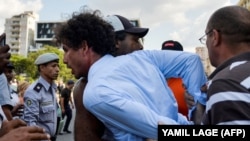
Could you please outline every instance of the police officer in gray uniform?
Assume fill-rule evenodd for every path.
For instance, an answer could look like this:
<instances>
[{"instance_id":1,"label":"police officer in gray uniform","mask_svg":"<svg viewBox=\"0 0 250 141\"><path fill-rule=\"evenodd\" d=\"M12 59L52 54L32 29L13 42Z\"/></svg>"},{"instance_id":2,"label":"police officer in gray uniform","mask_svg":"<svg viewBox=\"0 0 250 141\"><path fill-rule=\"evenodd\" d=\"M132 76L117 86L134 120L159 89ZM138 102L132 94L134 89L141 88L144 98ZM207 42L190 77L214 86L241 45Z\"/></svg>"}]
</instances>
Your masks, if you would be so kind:
<instances>
[{"instance_id":1,"label":"police officer in gray uniform","mask_svg":"<svg viewBox=\"0 0 250 141\"><path fill-rule=\"evenodd\" d=\"M40 76L36 81L29 86L25 92L24 97L24 110L23 119L27 124L29 126L38 126L44 128L49 135L50 133L51 139L51 141L55 141L56 139L57 116L57 109L58 107L56 97L56 92L55 92L57 88L56 84L54 82L57 78L59 74L59 59L58 55L57 55L53 53L46 53L41 55L36 59L35 64L36 65L37 65Z\"/></svg>"}]
</instances>

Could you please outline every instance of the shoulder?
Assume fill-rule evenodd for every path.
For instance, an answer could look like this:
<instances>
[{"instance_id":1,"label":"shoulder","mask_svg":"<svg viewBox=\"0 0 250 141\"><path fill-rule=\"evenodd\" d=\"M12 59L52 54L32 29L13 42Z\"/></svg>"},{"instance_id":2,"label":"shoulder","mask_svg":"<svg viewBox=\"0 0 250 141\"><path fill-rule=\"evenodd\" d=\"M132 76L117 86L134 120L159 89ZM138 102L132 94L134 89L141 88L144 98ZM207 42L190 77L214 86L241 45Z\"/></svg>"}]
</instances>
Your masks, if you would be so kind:
<instances>
[{"instance_id":1,"label":"shoulder","mask_svg":"<svg viewBox=\"0 0 250 141\"><path fill-rule=\"evenodd\" d=\"M34 93L36 95L41 92L41 91L43 87L43 85L42 84L38 82L35 82L33 83L29 86L25 92L24 96L27 97L34 97Z\"/></svg>"},{"instance_id":2,"label":"shoulder","mask_svg":"<svg viewBox=\"0 0 250 141\"><path fill-rule=\"evenodd\" d=\"M37 84L33 87L33 90L37 92L38 94L40 92L43 86L42 84L38 82L39 83L35 83Z\"/></svg>"}]
</instances>

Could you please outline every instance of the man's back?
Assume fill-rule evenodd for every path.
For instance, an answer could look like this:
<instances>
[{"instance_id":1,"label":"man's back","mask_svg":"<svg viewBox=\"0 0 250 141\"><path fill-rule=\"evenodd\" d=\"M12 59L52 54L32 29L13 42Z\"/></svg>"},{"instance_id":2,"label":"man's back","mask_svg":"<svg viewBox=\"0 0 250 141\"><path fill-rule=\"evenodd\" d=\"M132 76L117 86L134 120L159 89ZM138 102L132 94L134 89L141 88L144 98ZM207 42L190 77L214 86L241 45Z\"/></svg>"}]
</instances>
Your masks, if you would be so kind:
<instances>
[{"instance_id":1,"label":"man's back","mask_svg":"<svg viewBox=\"0 0 250 141\"><path fill-rule=\"evenodd\" d=\"M86 140L97 141L101 141L101 139L105 129L103 123L101 122L93 115L88 111L86 109L83 105L82 99L83 97L83 90L84 90L87 83L87 80L84 78L80 78L76 83L74 87L73 93L74 95L74 101L76 109L76 113L79 115L75 117L74 130L75 134L74 139L75 141ZM89 122L85 122L84 121L87 121ZM84 124L83 126L83 122L85 123Z\"/></svg>"}]
</instances>

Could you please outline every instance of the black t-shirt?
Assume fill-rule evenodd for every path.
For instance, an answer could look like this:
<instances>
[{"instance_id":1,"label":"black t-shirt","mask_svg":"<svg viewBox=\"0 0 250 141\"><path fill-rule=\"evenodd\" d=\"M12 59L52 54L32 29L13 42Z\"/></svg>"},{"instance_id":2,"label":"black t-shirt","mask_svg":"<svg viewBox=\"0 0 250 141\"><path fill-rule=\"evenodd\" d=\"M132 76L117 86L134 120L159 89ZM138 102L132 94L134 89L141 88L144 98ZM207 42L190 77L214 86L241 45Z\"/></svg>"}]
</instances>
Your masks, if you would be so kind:
<instances>
[{"instance_id":1,"label":"black t-shirt","mask_svg":"<svg viewBox=\"0 0 250 141\"><path fill-rule=\"evenodd\" d=\"M64 105L65 109L67 107L69 107L69 102L71 95L71 90L67 88L64 88L61 92L61 97L64 98Z\"/></svg>"}]
</instances>

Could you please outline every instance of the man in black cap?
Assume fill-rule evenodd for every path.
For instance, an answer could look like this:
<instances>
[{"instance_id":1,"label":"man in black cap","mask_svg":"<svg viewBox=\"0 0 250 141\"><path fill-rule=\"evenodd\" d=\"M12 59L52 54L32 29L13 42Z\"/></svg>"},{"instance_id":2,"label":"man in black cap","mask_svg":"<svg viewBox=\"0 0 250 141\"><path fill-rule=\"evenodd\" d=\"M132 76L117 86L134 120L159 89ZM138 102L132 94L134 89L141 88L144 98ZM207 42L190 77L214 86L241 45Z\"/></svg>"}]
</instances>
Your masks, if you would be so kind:
<instances>
[{"instance_id":1,"label":"man in black cap","mask_svg":"<svg viewBox=\"0 0 250 141\"><path fill-rule=\"evenodd\" d=\"M51 138L51 141L55 141L56 140L57 118L57 109L58 107L56 97L56 91L57 87L54 81L55 80L56 80L59 74L59 56L54 53L45 53L41 55L35 60L35 65L37 65L40 76L37 81L36 81L29 86L25 92L24 97L24 113L23 118L26 123L30 126L38 126L43 127L46 131L46 133L50 134Z\"/></svg>"},{"instance_id":2,"label":"man in black cap","mask_svg":"<svg viewBox=\"0 0 250 141\"><path fill-rule=\"evenodd\" d=\"M170 50L183 51L183 47L178 41L170 40L166 40L168 41L164 41L162 44L162 50Z\"/></svg>"},{"instance_id":3,"label":"man in black cap","mask_svg":"<svg viewBox=\"0 0 250 141\"><path fill-rule=\"evenodd\" d=\"M148 28L144 28L138 27L134 25L126 18L122 16L118 15L111 15L104 18L104 19L113 26L115 33L116 49L114 54L115 56L127 54L132 52L136 50L141 50L143 49L142 40L143 42L142 38L147 34L149 30Z\"/></svg>"}]
</instances>

